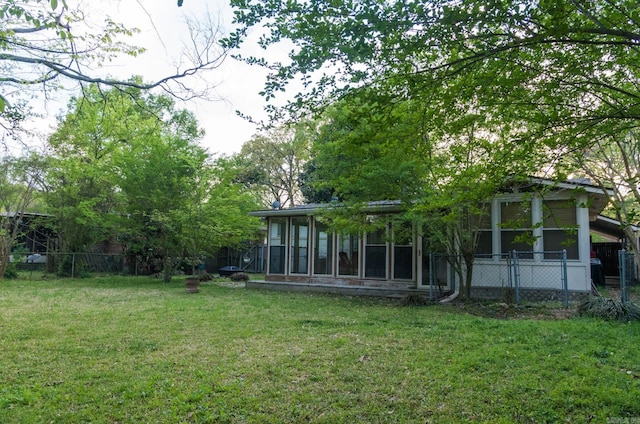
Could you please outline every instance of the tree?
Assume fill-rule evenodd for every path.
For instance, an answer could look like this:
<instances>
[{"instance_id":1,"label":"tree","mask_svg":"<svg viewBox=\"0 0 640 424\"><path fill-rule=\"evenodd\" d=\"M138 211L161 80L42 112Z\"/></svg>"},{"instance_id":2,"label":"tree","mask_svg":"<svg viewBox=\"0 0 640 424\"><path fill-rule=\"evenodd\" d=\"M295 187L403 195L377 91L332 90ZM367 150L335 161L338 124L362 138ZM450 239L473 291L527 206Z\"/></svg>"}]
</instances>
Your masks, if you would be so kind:
<instances>
[{"instance_id":1,"label":"tree","mask_svg":"<svg viewBox=\"0 0 640 424\"><path fill-rule=\"evenodd\" d=\"M16 246L16 242L23 229L21 225L24 214L29 209L41 186L46 161L40 156L33 154L27 157L19 157L15 158L4 156L0 162L0 279L4 277L11 260L12 252Z\"/></svg>"},{"instance_id":2,"label":"tree","mask_svg":"<svg viewBox=\"0 0 640 424\"><path fill-rule=\"evenodd\" d=\"M573 153L567 162L572 167L577 166L579 172L583 173L591 180L605 191L611 193L611 206L617 220L621 223L623 232L629 241L628 246L633 252L636 262L640 267L640 253L636 242L638 235L633 228L638 222L640 215L640 133L636 128L627 132L613 136L605 135L595 140L589 147Z\"/></svg>"},{"instance_id":3,"label":"tree","mask_svg":"<svg viewBox=\"0 0 640 424\"><path fill-rule=\"evenodd\" d=\"M189 97L197 94L187 88L181 81L197 72L218 68L226 56L226 51L218 45L219 28L214 25L190 25L193 49L186 54L184 66L177 69L173 74L152 82L144 82L140 80L120 80L97 74L94 70L96 64L108 62L121 55L137 56L144 52L144 48L131 45L122 40L134 37L137 32L107 18L103 21L105 25L97 30L90 25L84 25L85 14L82 9L73 7L65 0L33 0L28 2L5 0L0 3L0 111L4 108L11 97L24 96L25 89L47 93L58 88L66 81L122 88L129 87L141 89L162 88L165 92L182 97Z\"/></svg>"},{"instance_id":4,"label":"tree","mask_svg":"<svg viewBox=\"0 0 640 424\"><path fill-rule=\"evenodd\" d=\"M312 150L314 169L307 177L316 192L327 193L339 200L329 211L326 217L337 231L362 233L370 230L368 222L360 216L371 200L400 200L403 211L395 218L401 222L410 222L421 231L434 251L450 253L452 264L458 273L463 286L462 294L469 298L479 229L487 213L491 198L512 179L526 176L541 168L544 156L535 150L535 145L523 144L517 149L505 141L511 136L503 127L502 133L489 126L483 116L470 113L464 114L465 120L458 118L459 127L448 126L445 133L424 116L425 109L420 102L385 103L371 92L366 95L370 102L362 104L363 92L355 99L345 100L331 109Z\"/></svg>"},{"instance_id":5,"label":"tree","mask_svg":"<svg viewBox=\"0 0 640 424\"><path fill-rule=\"evenodd\" d=\"M239 239L254 236L258 221L246 218L246 211L241 214L243 221L229 215L248 205L247 197L233 186L225 187L230 181L210 162L208 153L197 143L203 133L191 112L176 109L174 101L169 96L156 96L134 88L103 91L96 85L87 88L84 97L70 100L68 114L61 118L58 128L49 141L55 154L48 175L49 187L48 200L57 221L65 252L85 251L97 242L118 235L130 255L145 256L150 249L163 263L162 271L165 282L170 280L177 266L183 263L195 264L205 255L212 255L222 243L235 244ZM223 207L225 201L232 204Z\"/></svg>"},{"instance_id":6,"label":"tree","mask_svg":"<svg viewBox=\"0 0 640 424\"><path fill-rule=\"evenodd\" d=\"M139 90L131 88L126 91L112 90L103 92L96 84L85 90L83 97L69 100L67 115L59 117L58 127L48 140L53 154L50 170L47 174L48 188L47 200L50 210L56 215L62 244L59 248L66 252L82 252L95 243L112 235L119 224L118 212L123 204L122 193L114 188L119 186L117 170L119 166L118 162L123 156L128 145L138 140L149 138L158 133L161 125L157 113L164 103L153 105L154 96L150 96L148 103Z\"/></svg>"},{"instance_id":7,"label":"tree","mask_svg":"<svg viewBox=\"0 0 640 424\"><path fill-rule=\"evenodd\" d=\"M256 135L243 145L240 153L236 155L237 165L241 171L237 176L237 180L255 189L260 193L266 206L276 201L283 206L293 206L300 203L302 197L298 179L304 165L309 158L309 148L311 128L309 122L303 122L295 125L275 128L264 133Z\"/></svg>"},{"instance_id":8,"label":"tree","mask_svg":"<svg viewBox=\"0 0 640 424\"><path fill-rule=\"evenodd\" d=\"M640 115L639 91L640 69L640 15L635 1L537 2L526 0L454 2L450 1L414 2L363 0L348 2L316 1L238 1L231 2L237 8L236 19L243 26L226 42L231 46L240 45L249 28L260 25L266 29L259 43L265 47L284 41L294 44L289 60L270 64L266 58L247 57L247 61L269 67L272 71L264 90L265 97L269 99L284 91L291 80L298 79L304 88L289 105L288 111L304 111L328 104L365 85L384 94L393 102L419 97L430 102L433 119L450 113L450 107L460 104L505 125L522 128L518 140L547 143L552 149L588 142L594 133L615 134L620 128L637 125Z\"/></svg>"}]
</instances>

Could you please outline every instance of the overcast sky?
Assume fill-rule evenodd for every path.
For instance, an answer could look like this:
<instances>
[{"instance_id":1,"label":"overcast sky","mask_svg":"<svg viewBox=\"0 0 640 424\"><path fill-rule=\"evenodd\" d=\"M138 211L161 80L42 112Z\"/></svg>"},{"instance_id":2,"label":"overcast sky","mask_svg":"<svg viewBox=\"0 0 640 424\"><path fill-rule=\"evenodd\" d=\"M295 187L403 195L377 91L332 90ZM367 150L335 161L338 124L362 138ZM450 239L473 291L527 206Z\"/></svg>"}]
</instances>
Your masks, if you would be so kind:
<instances>
[{"instance_id":1,"label":"overcast sky","mask_svg":"<svg viewBox=\"0 0 640 424\"><path fill-rule=\"evenodd\" d=\"M178 7L175 0L69 0L68 4L80 2L80 8L88 13L86 21L103 22L108 15L113 21L122 23L129 27L138 27L142 32L129 41L133 45L145 47L147 51L140 56L133 58L127 57L118 62L102 66L91 71L93 75L111 75L125 79L132 75L142 75L145 81L152 81L174 73L176 64L181 58L185 45L189 45L190 39L186 19L206 21L209 13L213 22L218 23L227 31L232 28L232 11L226 0L184 0L183 7ZM210 85L217 85L215 95L220 99L216 101L195 100L177 105L194 111L201 126L207 133L201 144L214 154L231 154L238 151L243 143L257 131L256 126L236 115L235 110L265 120L263 109L265 103L258 93L263 87L265 76L264 70L241 63L229 57L219 69L202 74ZM52 117L66 110L66 100L50 101L40 106L49 117L48 129L50 133L53 122ZM187 80L186 84L198 84L197 79Z\"/></svg>"}]
</instances>

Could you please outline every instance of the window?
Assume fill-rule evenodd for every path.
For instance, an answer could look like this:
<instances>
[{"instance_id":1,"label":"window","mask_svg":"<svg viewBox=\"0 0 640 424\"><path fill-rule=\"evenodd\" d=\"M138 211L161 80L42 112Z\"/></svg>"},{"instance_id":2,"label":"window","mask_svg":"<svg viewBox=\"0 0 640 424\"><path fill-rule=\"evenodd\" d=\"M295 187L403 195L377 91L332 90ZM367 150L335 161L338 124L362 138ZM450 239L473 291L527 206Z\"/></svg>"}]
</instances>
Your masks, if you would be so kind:
<instances>
[{"instance_id":1,"label":"window","mask_svg":"<svg viewBox=\"0 0 640 424\"><path fill-rule=\"evenodd\" d=\"M269 268L268 272L271 274L284 274L285 270L285 252L286 230L286 218L274 218L270 220L269 241Z\"/></svg>"},{"instance_id":2,"label":"window","mask_svg":"<svg viewBox=\"0 0 640 424\"><path fill-rule=\"evenodd\" d=\"M365 255L365 277L370 278L386 278L387 247L386 246L386 228L384 228L366 234Z\"/></svg>"},{"instance_id":3,"label":"window","mask_svg":"<svg viewBox=\"0 0 640 424\"><path fill-rule=\"evenodd\" d=\"M358 276L359 252L359 238L357 235L341 234L338 238L338 248L339 256L338 275L349 276Z\"/></svg>"},{"instance_id":4,"label":"window","mask_svg":"<svg viewBox=\"0 0 640 424\"><path fill-rule=\"evenodd\" d=\"M309 219L307 218L296 217L291 219L291 257L290 272L294 274L308 274L308 264L309 260L308 256L309 244Z\"/></svg>"},{"instance_id":5,"label":"window","mask_svg":"<svg viewBox=\"0 0 640 424\"><path fill-rule=\"evenodd\" d=\"M413 226L409 223L404 223L395 228L394 229L393 262L393 278L398 279L409 280L413 279Z\"/></svg>"},{"instance_id":6,"label":"window","mask_svg":"<svg viewBox=\"0 0 640 424\"><path fill-rule=\"evenodd\" d=\"M521 252L532 252L535 240L533 234L532 227L531 202L506 202L501 204L501 249L502 253L508 253L514 250ZM533 258L532 253L525 255L520 255L521 258Z\"/></svg>"},{"instance_id":7,"label":"window","mask_svg":"<svg viewBox=\"0 0 640 424\"><path fill-rule=\"evenodd\" d=\"M328 232L326 225L317 221L315 222L314 253L314 274L332 274L333 270L333 234Z\"/></svg>"},{"instance_id":8,"label":"window","mask_svg":"<svg viewBox=\"0 0 640 424\"><path fill-rule=\"evenodd\" d=\"M481 257L490 255L493 253L492 238L491 217L490 208L488 208L488 211L480 215L474 217L478 221L477 228L477 235L476 254Z\"/></svg>"},{"instance_id":9,"label":"window","mask_svg":"<svg viewBox=\"0 0 640 424\"><path fill-rule=\"evenodd\" d=\"M567 249L567 259L579 259L577 223L576 203L572 200L550 200L543 203L543 248L545 252L560 251ZM550 259L552 255L545 254L545 258Z\"/></svg>"}]
</instances>

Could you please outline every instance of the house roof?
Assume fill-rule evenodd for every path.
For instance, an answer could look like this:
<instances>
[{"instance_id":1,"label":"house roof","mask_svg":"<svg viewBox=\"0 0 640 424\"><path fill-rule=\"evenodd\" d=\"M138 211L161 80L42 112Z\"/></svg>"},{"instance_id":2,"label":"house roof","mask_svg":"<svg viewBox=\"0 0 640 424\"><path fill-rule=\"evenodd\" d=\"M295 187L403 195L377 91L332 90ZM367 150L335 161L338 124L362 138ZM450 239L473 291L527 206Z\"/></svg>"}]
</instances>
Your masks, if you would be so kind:
<instances>
[{"instance_id":1,"label":"house roof","mask_svg":"<svg viewBox=\"0 0 640 424\"><path fill-rule=\"evenodd\" d=\"M561 192L565 190L581 190L589 196L589 212L591 222L595 219L609 202L609 198L613 194L611 190L604 190L600 187L592 184L586 179L571 180L563 182L559 182L542 178L531 178L527 181L526 186L516 185L512 186L512 192L517 192L519 189L526 192L526 189L538 185L550 186L556 189L556 192ZM330 208L338 204L336 203L327 203L323 204L310 204L300 205L284 209L276 208L268 210L251 211L249 216L266 217L312 215L316 211L322 209ZM391 212L401 210L401 202L398 200L393 201L389 200L368 202L362 209L369 210L379 212Z\"/></svg>"},{"instance_id":2,"label":"house roof","mask_svg":"<svg viewBox=\"0 0 640 424\"><path fill-rule=\"evenodd\" d=\"M317 204L308 204L295 206L290 208L282 209L261 210L249 212L249 216L266 217L272 217L280 216L285 217L290 216L311 215L318 210L325 210L328 208L335 207L337 203L319 203ZM401 201L372 201L363 206L363 209L378 212L391 212L400 210Z\"/></svg>"},{"instance_id":3,"label":"house roof","mask_svg":"<svg viewBox=\"0 0 640 424\"><path fill-rule=\"evenodd\" d=\"M0 212L0 216L11 217L19 216L26 217L47 217L54 216L49 214L44 213L28 212L23 212L21 213L13 211L8 211L10 212Z\"/></svg>"},{"instance_id":4,"label":"house roof","mask_svg":"<svg viewBox=\"0 0 640 424\"><path fill-rule=\"evenodd\" d=\"M603 236L618 240L622 239L626 237L623 230L623 226L621 222L611 218L602 215L598 215L595 220L590 223L590 230L594 232ZM631 225L632 230L637 233L640 231L640 227L635 225Z\"/></svg>"}]
</instances>

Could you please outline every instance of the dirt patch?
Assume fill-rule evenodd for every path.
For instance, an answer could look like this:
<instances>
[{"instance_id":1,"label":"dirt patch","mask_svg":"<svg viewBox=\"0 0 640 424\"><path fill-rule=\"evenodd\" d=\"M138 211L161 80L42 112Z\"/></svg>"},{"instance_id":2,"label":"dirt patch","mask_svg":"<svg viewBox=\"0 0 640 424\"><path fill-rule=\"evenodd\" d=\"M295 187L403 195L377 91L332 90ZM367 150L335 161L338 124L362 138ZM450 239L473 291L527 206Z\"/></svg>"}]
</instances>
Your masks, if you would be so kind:
<instances>
[{"instance_id":1,"label":"dirt patch","mask_svg":"<svg viewBox=\"0 0 640 424\"><path fill-rule=\"evenodd\" d=\"M519 306L513 304L489 302L462 302L454 304L457 309L468 314L490 318L503 319L552 319L557 320L568 319L575 315L575 309L571 308L565 309L556 305L548 305L540 304Z\"/></svg>"}]
</instances>

